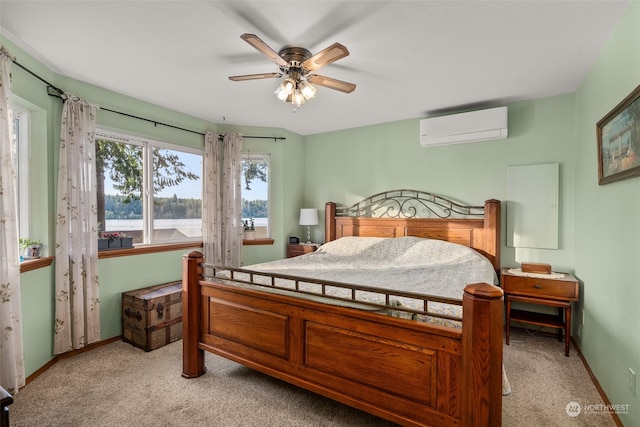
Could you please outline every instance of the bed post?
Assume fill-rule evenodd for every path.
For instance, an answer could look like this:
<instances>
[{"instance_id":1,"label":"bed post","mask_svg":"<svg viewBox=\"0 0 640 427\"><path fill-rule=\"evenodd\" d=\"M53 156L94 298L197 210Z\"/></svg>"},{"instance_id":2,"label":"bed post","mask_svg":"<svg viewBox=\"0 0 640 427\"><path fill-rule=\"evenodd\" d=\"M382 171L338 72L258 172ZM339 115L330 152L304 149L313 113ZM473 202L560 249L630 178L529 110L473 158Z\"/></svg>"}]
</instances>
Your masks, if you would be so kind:
<instances>
[{"instance_id":1,"label":"bed post","mask_svg":"<svg viewBox=\"0 0 640 427\"><path fill-rule=\"evenodd\" d=\"M183 371L182 376L186 378L194 378L200 376L205 373L206 369L204 365L204 351L198 347L200 335L200 324L201 310L200 291L198 283L201 277L202 270L200 264L204 262L204 257L202 252L194 251L187 254L183 255L182 301L183 331Z\"/></svg>"},{"instance_id":2,"label":"bed post","mask_svg":"<svg viewBox=\"0 0 640 427\"><path fill-rule=\"evenodd\" d=\"M336 239L336 224L335 220L336 212L336 202L327 202L325 206L325 243L332 241Z\"/></svg>"},{"instance_id":3,"label":"bed post","mask_svg":"<svg viewBox=\"0 0 640 427\"><path fill-rule=\"evenodd\" d=\"M477 283L466 286L463 298L462 359L462 372L461 425L466 427L475 426L501 426L502 404L502 367L503 293L501 289L495 286L484 283Z\"/></svg>"},{"instance_id":4,"label":"bed post","mask_svg":"<svg viewBox=\"0 0 640 427\"><path fill-rule=\"evenodd\" d=\"M500 200L495 199L485 200L484 211L484 225L485 251L491 256L490 259L496 271L499 271L500 267L501 230L501 204Z\"/></svg>"}]
</instances>

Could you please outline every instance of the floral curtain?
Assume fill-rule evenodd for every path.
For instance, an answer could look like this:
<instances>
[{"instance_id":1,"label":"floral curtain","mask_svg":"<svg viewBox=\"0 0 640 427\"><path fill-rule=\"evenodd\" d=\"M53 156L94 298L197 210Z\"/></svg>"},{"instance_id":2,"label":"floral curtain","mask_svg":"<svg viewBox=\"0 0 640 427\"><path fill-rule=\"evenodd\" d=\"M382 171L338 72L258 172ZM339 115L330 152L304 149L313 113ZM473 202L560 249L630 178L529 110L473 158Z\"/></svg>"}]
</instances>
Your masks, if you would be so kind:
<instances>
[{"instance_id":1,"label":"floral curtain","mask_svg":"<svg viewBox=\"0 0 640 427\"><path fill-rule=\"evenodd\" d=\"M13 59L4 46L0 45L0 385L10 393L17 394L19 387L25 385L25 376L21 316L20 273L18 238L16 176L14 168L12 136L12 116L9 105L11 94L10 69Z\"/></svg>"},{"instance_id":2,"label":"floral curtain","mask_svg":"<svg viewBox=\"0 0 640 427\"><path fill-rule=\"evenodd\" d=\"M207 262L217 265L222 265L222 239L215 236L222 236L221 225L222 221L216 221L216 218L221 218L221 196L220 198L219 180L221 165L220 151L218 142L219 136L217 133L207 132L205 135L205 141L203 165L204 170L202 219L203 223L203 249Z\"/></svg>"},{"instance_id":3,"label":"floral curtain","mask_svg":"<svg viewBox=\"0 0 640 427\"><path fill-rule=\"evenodd\" d=\"M242 136L238 134L226 134L220 142L219 135L209 132L205 136L204 171L205 179L203 185L204 192L203 207L203 235L205 259L212 264L237 267L241 265L242 242L243 230L241 213L242 209L241 180L242 158Z\"/></svg>"},{"instance_id":4,"label":"floral curtain","mask_svg":"<svg viewBox=\"0 0 640 427\"><path fill-rule=\"evenodd\" d=\"M62 117L59 165L56 226L55 313L54 353L58 354L83 347L90 343L100 339L100 325L97 236L97 197L96 188L95 133L96 107L71 95L63 95L64 103Z\"/></svg>"}]
</instances>

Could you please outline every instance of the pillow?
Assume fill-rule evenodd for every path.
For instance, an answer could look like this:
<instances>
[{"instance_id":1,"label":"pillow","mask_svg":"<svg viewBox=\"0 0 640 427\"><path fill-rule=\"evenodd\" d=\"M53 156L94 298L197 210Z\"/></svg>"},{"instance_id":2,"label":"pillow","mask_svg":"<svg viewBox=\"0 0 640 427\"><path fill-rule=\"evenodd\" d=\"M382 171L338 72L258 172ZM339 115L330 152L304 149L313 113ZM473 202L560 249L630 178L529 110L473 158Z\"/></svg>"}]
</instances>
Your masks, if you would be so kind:
<instances>
[{"instance_id":1,"label":"pillow","mask_svg":"<svg viewBox=\"0 0 640 427\"><path fill-rule=\"evenodd\" d=\"M486 258L471 248L466 246L441 240L408 236L396 238L370 237L358 237L348 236L324 244L314 253L340 257L350 257L354 259L380 260L380 267L391 265L398 267L410 267L430 265L453 265L488 262Z\"/></svg>"},{"instance_id":2,"label":"pillow","mask_svg":"<svg viewBox=\"0 0 640 427\"><path fill-rule=\"evenodd\" d=\"M339 256L346 256L362 254L364 252L371 249L371 247L384 241L387 238L377 237L364 237L348 236L323 244L315 253L324 253Z\"/></svg>"}]
</instances>

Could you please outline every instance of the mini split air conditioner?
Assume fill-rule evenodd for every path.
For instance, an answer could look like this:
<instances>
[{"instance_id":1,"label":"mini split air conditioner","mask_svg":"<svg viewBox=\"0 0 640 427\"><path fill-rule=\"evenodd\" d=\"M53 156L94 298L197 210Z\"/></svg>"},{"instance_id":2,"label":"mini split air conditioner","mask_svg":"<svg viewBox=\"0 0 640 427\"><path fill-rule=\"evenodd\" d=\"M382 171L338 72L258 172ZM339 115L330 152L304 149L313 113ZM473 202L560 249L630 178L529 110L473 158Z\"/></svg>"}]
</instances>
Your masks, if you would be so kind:
<instances>
[{"instance_id":1,"label":"mini split air conditioner","mask_svg":"<svg viewBox=\"0 0 640 427\"><path fill-rule=\"evenodd\" d=\"M507 106L494 108L425 119L420 121L420 143L422 147L431 147L444 145L503 139L507 138L508 134L507 123Z\"/></svg>"}]
</instances>

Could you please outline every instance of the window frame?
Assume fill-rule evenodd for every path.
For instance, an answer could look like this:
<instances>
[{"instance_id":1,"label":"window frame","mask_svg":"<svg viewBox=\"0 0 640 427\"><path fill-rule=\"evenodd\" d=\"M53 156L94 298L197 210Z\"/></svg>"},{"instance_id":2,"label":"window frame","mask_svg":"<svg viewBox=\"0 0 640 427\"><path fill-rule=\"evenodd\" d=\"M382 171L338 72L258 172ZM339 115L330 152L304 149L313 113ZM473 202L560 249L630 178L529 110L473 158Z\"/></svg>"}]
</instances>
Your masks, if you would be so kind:
<instances>
[{"instance_id":1,"label":"window frame","mask_svg":"<svg viewBox=\"0 0 640 427\"><path fill-rule=\"evenodd\" d=\"M166 245L190 243L201 243L203 238L202 233L202 228L199 236L177 238L153 239L154 223L154 200L153 181L152 177L153 171L153 152L154 148L170 150L188 154L199 155L201 158L201 167L198 172L200 177L200 198L201 204L203 197L203 171L204 149L188 147L175 143L171 143L109 130L101 128L96 128L96 140L104 140L117 143L134 145L142 147L143 180L142 184L141 201L143 209L142 218L143 229L142 233L143 239L143 243L136 243L136 246Z\"/></svg>"},{"instance_id":2,"label":"window frame","mask_svg":"<svg viewBox=\"0 0 640 427\"><path fill-rule=\"evenodd\" d=\"M18 158L13 160L16 174L16 187L17 192L19 236L27 238L30 234L30 184L30 173L31 131L31 112L27 109L14 103L10 104L11 124L14 135L12 139L14 139L15 149L14 153ZM16 120L19 125L16 127Z\"/></svg>"},{"instance_id":3,"label":"window frame","mask_svg":"<svg viewBox=\"0 0 640 427\"><path fill-rule=\"evenodd\" d=\"M271 191L271 154L267 153L243 152L241 156L241 162L253 160L265 161L267 164L267 213L267 230L266 235L258 237L254 240L260 241L261 240L272 240L272 214ZM241 197L244 201L244 186L241 190ZM244 178L241 178L242 182L244 182Z\"/></svg>"}]
</instances>

